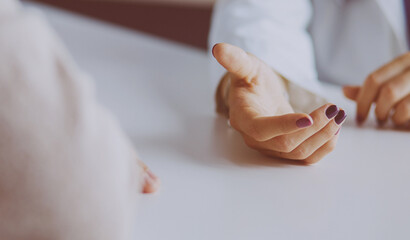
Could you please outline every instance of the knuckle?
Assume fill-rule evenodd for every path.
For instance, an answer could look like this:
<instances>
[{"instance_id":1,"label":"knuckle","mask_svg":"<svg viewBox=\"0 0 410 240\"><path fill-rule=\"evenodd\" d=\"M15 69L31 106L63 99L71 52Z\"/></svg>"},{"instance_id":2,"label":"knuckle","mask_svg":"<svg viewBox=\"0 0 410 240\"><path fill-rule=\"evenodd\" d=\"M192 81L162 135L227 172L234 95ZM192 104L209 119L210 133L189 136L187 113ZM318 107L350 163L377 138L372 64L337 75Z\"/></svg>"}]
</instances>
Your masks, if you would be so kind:
<instances>
[{"instance_id":1,"label":"knuckle","mask_svg":"<svg viewBox=\"0 0 410 240\"><path fill-rule=\"evenodd\" d=\"M286 153L290 153L294 148L294 144L292 139L288 137L285 136L281 136L277 138L275 142L275 148L280 151Z\"/></svg>"},{"instance_id":2,"label":"knuckle","mask_svg":"<svg viewBox=\"0 0 410 240\"><path fill-rule=\"evenodd\" d=\"M259 134L257 126L254 121L248 120L247 121L239 120L237 119L241 119L237 116L239 114L232 114L230 119L230 123L231 127L257 141L259 141L260 137L260 132Z\"/></svg>"},{"instance_id":3,"label":"knuckle","mask_svg":"<svg viewBox=\"0 0 410 240\"><path fill-rule=\"evenodd\" d=\"M320 161L320 159L321 161L323 157L313 156L312 157L308 157L310 158L305 159L305 163L309 165L314 164Z\"/></svg>"},{"instance_id":4,"label":"knuckle","mask_svg":"<svg viewBox=\"0 0 410 240\"><path fill-rule=\"evenodd\" d=\"M327 149L329 153L335 150L337 143L335 140L333 140L329 142L326 147L327 147Z\"/></svg>"},{"instance_id":5,"label":"knuckle","mask_svg":"<svg viewBox=\"0 0 410 240\"><path fill-rule=\"evenodd\" d=\"M331 139L334 135L336 132L338 128L337 129L336 124L330 123L332 124L328 127L324 128L321 132L324 139Z\"/></svg>"},{"instance_id":6,"label":"knuckle","mask_svg":"<svg viewBox=\"0 0 410 240\"><path fill-rule=\"evenodd\" d=\"M240 126L240 125L234 116L231 116L229 120L229 125L233 128L238 131L241 131Z\"/></svg>"},{"instance_id":7,"label":"knuckle","mask_svg":"<svg viewBox=\"0 0 410 240\"><path fill-rule=\"evenodd\" d=\"M392 120L394 124L394 125L398 126L402 125L402 122L399 116L395 114L394 116L393 114Z\"/></svg>"},{"instance_id":8,"label":"knuckle","mask_svg":"<svg viewBox=\"0 0 410 240\"><path fill-rule=\"evenodd\" d=\"M410 118L410 106L400 105L399 105L396 110L392 117L392 119L395 125L401 125L405 124L406 120Z\"/></svg>"},{"instance_id":9,"label":"knuckle","mask_svg":"<svg viewBox=\"0 0 410 240\"><path fill-rule=\"evenodd\" d=\"M330 153L336 148L336 145L337 141L335 140L333 140L329 142L326 144L324 151L325 149L326 154L320 154L320 156L319 156L316 154L314 154L305 159L305 162L308 164L313 164L318 162L323 159L326 155Z\"/></svg>"},{"instance_id":10,"label":"knuckle","mask_svg":"<svg viewBox=\"0 0 410 240\"><path fill-rule=\"evenodd\" d=\"M248 131L247 131L249 136L250 136L257 141L261 141L266 140L264 135L260 128L254 123L253 123L248 126Z\"/></svg>"},{"instance_id":11,"label":"knuckle","mask_svg":"<svg viewBox=\"0 0 410 240\"><path fill-rule=\"evenodd\" d=\"M386 86L382 88L381 92L381 96L384 100L391 101L395 99L397 95L396 90L392 85L386 85Z\"/></svg>"},{"instance_id":12,"label":"knuckle","mask_svg":"<svg viewBox=\"0 0 410 240\"><path fill-rule=\"evenodd\" d=\"M375 73L372 73L367 77L366 82L370 87L377 87L379 85L379 81L380 77L378 73L374 72Z\"/></svg>"},{"instance_id":13,"label":"knuckle","mask_svg":"<svg viewBox=\"0 0 410 240\"><path fill-rule=\"evenodd\" d=\"M247 146L251 148L256 149L257 147L255 143L255 142L250 139L246 137L244 137L244 142Z\"/></svg>"},{"instance_id":14,"label":"knuckle","mask_svg":"<svg viewBox=\"0 0 410 240\"><path fill-rule=\"evenodd\" d=\"M399 114L406 115L404 116L409 116L410 114L410 101L409 101L398 105L396 111Z\"/></svg>"},{"instance_id":15,"label":"knuckle","mask_svg":"<svg viewBox=\"0 0 410 240\"><path fill-rule=\"evenodd\" d=\"M278 157L278 154L272 151L264 150L257 150L258 152L266 156L271 157Z\"/></svg>"},{"instance_id":16,"label":"knuckle","mask_svg":"<svg viewBox=\"0 0 410 240\"><path fill-rule=\"evenodd\" d=\"M303 160L308 158L310 154L309 153L308 149L304 148L298 148L294 150L289 154L291 155L293 159L299 160Z\"/></svg>"}]
</instances>

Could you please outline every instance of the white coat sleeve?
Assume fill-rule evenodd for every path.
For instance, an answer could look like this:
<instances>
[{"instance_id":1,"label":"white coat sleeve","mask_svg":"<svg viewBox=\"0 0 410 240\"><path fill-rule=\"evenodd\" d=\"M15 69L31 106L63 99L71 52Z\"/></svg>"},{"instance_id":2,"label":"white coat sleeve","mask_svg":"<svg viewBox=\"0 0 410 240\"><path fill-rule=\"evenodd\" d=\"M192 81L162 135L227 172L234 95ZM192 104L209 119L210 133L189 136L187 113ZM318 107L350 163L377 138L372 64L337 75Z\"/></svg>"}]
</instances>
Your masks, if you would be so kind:
<instances>
[{"instance_id":1,"label":"white coat sleeve","mask_svg":"<svg viewBox=\"0 0 410 240\"><path fill-rule=\"evenodd\" d=\"M59 40L39 13L23 10L16 0L0 0L0 206L0 239L20 240L37 239L86 240L131 239L138 188L138 173L135 154L130 143L112 115L101 106L96 99L92 82L75 65Z\"/></svg>"},{"instance_id":2,"label":"white coat sleeve","mask_svg":"<svg viewBox=\"0 0 410 240\"><path fill-rule=\"evenodd\" d=\"M291 103L297 110L307 112L312 110L325 102L323 98L319 97L321 90L318 80L312 43L310 36L307 30L312 12L311 2L307 0L295 0L291 1L275 0L264 1L260 0L220 0L215 4L209 40L209 50L215 43L224 42L238 46L262 59L288 81L288 92ZM223 73L223 69L213 60L211 66L211 77L215 87Z\"/></svg>"}]
</instances>

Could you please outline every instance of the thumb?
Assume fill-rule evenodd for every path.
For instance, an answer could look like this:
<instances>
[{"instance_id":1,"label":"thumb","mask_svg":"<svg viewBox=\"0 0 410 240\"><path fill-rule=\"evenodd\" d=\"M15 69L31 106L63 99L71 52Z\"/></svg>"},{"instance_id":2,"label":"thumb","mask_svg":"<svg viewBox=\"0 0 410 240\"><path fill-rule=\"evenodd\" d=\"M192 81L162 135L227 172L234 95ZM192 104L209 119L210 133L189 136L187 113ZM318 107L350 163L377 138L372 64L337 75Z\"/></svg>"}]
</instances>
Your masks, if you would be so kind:
<instances>
[{"instance_id":1,"label":"thumb","mask_svg":"<svg viewBox=\"0 0 410 240\"><path fill-rule=\"evenodd\" d=\"M256 64L255 58L252 57L240 48L226 43L219 43L215 45L212 50L212 53L216 60L229 72L234 74L238 77L242 79L246 79L251 78L255 67L255 62Z\"/></svg>"},{"instance_id":2,"label":"thumb","mask_svg":"<svg viewBox=\"0 0 410 240\"><path fill-rule=\"evenodd\" d=\"M343 88L343 92L345 96L346 97L351 100L355 101L357 98L360 90L360 86L344 86Z\"/></svg>"}]
</instances>

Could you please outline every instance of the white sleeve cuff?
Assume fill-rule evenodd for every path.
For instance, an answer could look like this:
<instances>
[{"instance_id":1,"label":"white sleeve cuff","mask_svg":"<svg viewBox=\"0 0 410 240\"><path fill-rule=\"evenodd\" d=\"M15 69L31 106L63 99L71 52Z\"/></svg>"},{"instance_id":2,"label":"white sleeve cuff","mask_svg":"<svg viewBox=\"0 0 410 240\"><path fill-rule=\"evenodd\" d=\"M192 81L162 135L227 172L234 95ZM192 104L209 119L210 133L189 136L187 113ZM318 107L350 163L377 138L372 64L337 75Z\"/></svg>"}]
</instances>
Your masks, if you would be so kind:
<instances>
[{"instance_id":1,"label":"white sleeve cuff","mask_svg":"<svg viewBox=\"0 0 410 240\"><path fill-rule=\"evenodd\" d=\"M302 87L279 74L283 82L286 87L288 100L295 112L311 113L312 111L329 102L325 98L321 96L317 93L315 93L307 89Z\"/></svg>"}]
</instances>

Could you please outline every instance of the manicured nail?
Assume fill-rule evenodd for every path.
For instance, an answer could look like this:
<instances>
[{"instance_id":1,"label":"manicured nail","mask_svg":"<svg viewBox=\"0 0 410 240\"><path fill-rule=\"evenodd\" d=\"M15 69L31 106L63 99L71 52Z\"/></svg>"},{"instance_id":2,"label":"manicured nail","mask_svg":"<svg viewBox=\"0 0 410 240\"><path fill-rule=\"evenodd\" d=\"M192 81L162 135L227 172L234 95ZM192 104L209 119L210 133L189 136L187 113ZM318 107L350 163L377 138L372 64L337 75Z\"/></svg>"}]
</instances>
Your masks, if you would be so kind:
<instances>
[{"instance_id":1,"label":"manicured nail","mask_svg":"<svg viewBox=\"0 0 410 240\"><path fill-rule=\"evenodd\" d=\"M339 110L337 106L336 105L332 105L327 108L325 113L328 119L330 119L334 117L338 114Z\"/></svg>"},{"instance_id":2,"label":"manicured nail","mask_svg":"<svg viewBox=\"0 0 410 240\"><path fill-rule=\"evenodd\" d=\"M339 134L340 130L340 127L335 134L335 136Z\"/></svg>"},{"instance_id":3,"label":"manicured nail","mask_svg":"<svg viewBox=\"0 0 410 240\"><path fill-rule=\"evenodd\" d=\"M296 125L300 128L304 128L308 127L312 125L312 121L309 118L305 117L303 118L302 118L296 121Z\"/></svg>"},{"instance_id":4,"label":"manicured nail","mask_svg":"<svg viewBox=\"0 0 410 240\"><path fill-rule=\"evenodd\" d=\"M335 116L335 120L336 124L340 125L346 118L347 116L344 110L340 110L336 117Z\"/></svg>"}]
</instances>

